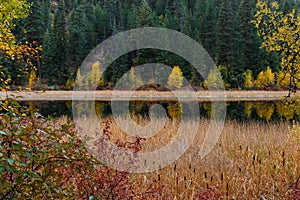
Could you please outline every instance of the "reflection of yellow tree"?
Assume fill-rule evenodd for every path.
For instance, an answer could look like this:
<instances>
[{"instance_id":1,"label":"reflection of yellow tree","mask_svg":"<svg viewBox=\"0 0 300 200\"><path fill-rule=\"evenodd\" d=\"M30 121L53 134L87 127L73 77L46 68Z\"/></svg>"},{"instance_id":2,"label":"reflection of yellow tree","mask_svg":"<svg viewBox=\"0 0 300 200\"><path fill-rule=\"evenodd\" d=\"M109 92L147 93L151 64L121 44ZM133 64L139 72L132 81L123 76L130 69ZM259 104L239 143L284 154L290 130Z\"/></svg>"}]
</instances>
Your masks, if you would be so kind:
<instances>
[{"instance_id":1,"label":"reflection of yellow tree","mask_svg":"<svg viewBox=\"0 0 300 200\"><path fill-rule=\"evenodd\" d=\"M205 102L203 105L203 107L206 111L208 116L210 117L211 115L211 109L212 111L211 107L211 103L209 102Z\"/></svg>"},{"instance_id":2,"label":"reflection of yellow tree","mask_svg":"<svg viewBox=\"0 0 300 200\"><path fill-rule=\"evenodd\" d=\"M133 116L141 115L146 102L140 101L134 101L130 103L130 114Z\"/></svg>"},{"instance_id":3,"label":"reflection of yellow tree","mask_svg":"<svg viewBox=\"0 0 300 200\"><path fill-rule=\"evenodd\" d=\"M104 112L106 106L104 102L102 102L96 101L95 104L95 111L98 118L101 118L103 116Z\"/></svg>"},{"instance_id":4,"label":"reflection of yellow tree","mask_svg":"<svg viewBox=\"0 0 300 200\"><path fill-rule=\"evenodd\" d=\"M254 107L255 107L257 113L260 118L264 118L268 121L270 120L274 112L274 105L272 104L267 103L263 102L256 102Z\"/></svg>"},{"instance_id":5,"label":"reflection of yellow tree","mask_svg":"<svg viewBox=\"0 0 300 200\"><path fill-rule=\"evenodd\" d=\"M245 109L244 112L247 117L250 117L252 112L253 104L252 102L245 102L244 105Z\"/></svg>"},{"instance_id":6,"label":"reflection of yellow tree","mask_svg":"<svg viewBox=\"0 0 300 200\"><path fill-rule=\"evenodd\" d=\"M182 105L178 102L174 104L169 104L167 108L168 110L168 112L170 116L173 120L180 120L182 116Z\"/></svg>"},{"instance_id":7,"label":"reflection of yellow tree","mask_svg":"<svg viewBox=\"0 0 300 200\"><path fill-rule=\"evenodd\" d=\"M276 109L279 116L283 116L286 120L289 120L293 118L295 110L294 111L294 106L290 105L286 102L285 101L281 101L276 103Z\"/></svg>"},{"instance_id":8,"label":"reflection of yellow tree","mask_svg":"<svg viewBox=\"0 0 300 200\"><path fill-rule=\"evenodd\" d=\"M37 110L33 102L34 101L29 101L29 103L28 107L29 111L31 114L36 112Z\"/></svg>"}]
</instances>

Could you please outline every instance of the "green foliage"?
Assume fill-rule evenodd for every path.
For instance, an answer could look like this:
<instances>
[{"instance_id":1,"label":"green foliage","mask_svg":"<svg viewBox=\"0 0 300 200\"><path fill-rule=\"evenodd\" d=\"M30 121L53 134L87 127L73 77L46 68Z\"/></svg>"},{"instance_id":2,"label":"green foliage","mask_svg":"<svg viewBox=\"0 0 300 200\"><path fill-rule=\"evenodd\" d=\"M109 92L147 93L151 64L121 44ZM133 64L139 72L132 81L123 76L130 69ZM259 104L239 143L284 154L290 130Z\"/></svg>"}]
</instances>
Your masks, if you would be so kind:
<instances>
[{"instance_id":1,"label":"green foliage","mask_svg":"<svg viewBox=\"0 0 300 200\"><path fill-rule=\"evenodd\" d=\"M233 66L233 54L234 28L234 18L231 3L231 1L222 1L217 24L216 28L217 32L217 43L216 41L217 49L217 55L216 60L218 65L224 65L230 68L231 67ZM226 73L227 77L228 76L229 70L227 70Z\"/></svg>"},{"instance_id":2,"label":"green foliage","mask_svg":"<svg viewBox=\"0 0 300 200\"><path fill-rule=\"evenodd\" d=\"M23 86L27 84L26 76L18 77L15 68L20 62L13 62L8 59L14 54L16 60L17 55L13 53L15 45L25 40L31 42L36 41L38 45L43 45L42 59L31 56L30 61L37 69L37 76L50 85L65 85L69 78L73 78L77 68L89 52L98 44L113 34L134 28L150 26L168 28L179 31L191 37L200 43L208 52L218 65L223 65L227 68L223 77L227 88L237 88L243 85L243 75L246 70L252 70L253 76L257 76L260 71L271 65L273 71L279 71L279 63L281 58L282 71L290 74L291 83L295 86L299 85L299 71L296 65L297 61L291 62L293 58L297 59L297 48L299 39L297 37L298 12L299 4L289 1L280 1L278 9L272 5L268 5L271 9L264 13L262 8L267 5L263 1L259 1L257 15L253 16L256 10L254 1L241 0L227 1L212 0L174 1L114 1L110 0L98 1L74 0L46 1L30 0L31 7L24 1L13 1L3 1L0 15L1 23L1 40L6 39L6 43L0 42L0 48L6 52L0 54L6 56L0 61L2 71L6 71L13 81ZM131 52L118 59L104 74L105 80L113 86L124 73L129 70L128 66L135 66L156 61L172 66L181 66L182 73L193 86L198 86L203 81L201 77L195 74L191 66L178 56L152 50L145 52L139 50L135 52ZM269 24L264 24L264 20L276 14L280 17L271 17L280 21L270 20ZM257 35L255 25L259 28L263 41ZM282 51L277 48L281 45L286 51ZM248 23L254 19L255 24ZM266 49L258 49L261 45ZM288 19L294 12L295 16ZM270 40L273 34L275 40ZM21 66L27 66L24 61ZM267 41L271 44L268 49ZM27 19L19 19L27 16Z\"/></svg>"},{"instance_id":3,"label":"green foliage","mask_svg":"<svg viewBox=\"0 0 300 200\"><path fill-rule=\"evenodd\" d=\"M75 127L70 122L62 124L44 119L38 115L30 115L16 102L11 99L8 99L1 103L1 110L6 114L1 116L0 123L1 135L0 133L1 148L0 153L1 157L0 161L1 181L0 198L7 199L47 198L69 198L74 195L68 182L68 173L77 173L81 171L77 166L73 162L83 162L86 167L93 167L96 162L87 152L81 141L76 138L75 133Z\"/></svg>"},{"instance_id":4,"label":"green foliage","mask_svg":"<svg viewBox=\"0 0 300 200\"><path fill-rule=\"evenodd\" d=\"M181 69L180 70L179 66L174 66L172 71L170 75L169 76L168 80L168 84L170 87L181 88L183 84L183 77Z\"/></svg>"}]
</instances>

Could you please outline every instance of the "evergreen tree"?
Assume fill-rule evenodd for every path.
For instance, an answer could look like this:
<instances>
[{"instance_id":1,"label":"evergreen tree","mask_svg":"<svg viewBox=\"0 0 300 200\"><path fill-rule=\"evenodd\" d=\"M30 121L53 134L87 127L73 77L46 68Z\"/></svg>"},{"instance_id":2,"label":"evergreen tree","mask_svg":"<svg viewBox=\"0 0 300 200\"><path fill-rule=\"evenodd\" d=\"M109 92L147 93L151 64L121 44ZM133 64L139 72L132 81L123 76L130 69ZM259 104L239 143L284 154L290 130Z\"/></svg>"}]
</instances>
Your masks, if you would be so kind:
<instances>
[{"instance_id":1,"label":"evergreen tree","mask_svg":"<svg viewBox=\"0 0 300 200\"><path fill-rule=\"evenodd\" d=\"M30 0L29 3L31 3L30 12L30 13L29 17L25 19L25 24L24 28L26 31L25 37L25 41L27 41L36 45L42 45L43 41L43 37L45 32L45 25L43 21L42 7L41 6L38 0ZM41 69L41 63L39 58L35 59L37 60L33 60L35 66L37 66L38 77L41 78L42 74Z\"/></svg>"},{"instance_id":2,"label":"evergreen tree","mask_svg":"<svg viewBox=\"0 0 300 200\"><path fill-rule=\"evenodd\" d=\"M88 25L88 20L86 15L85 12L84 6L81 5L74 10L73 11L71 15L70 22L70 29L69 38L70 44L69 49L70 53L71 65L75 68L76 68L80 66L83 60L89 52L90 48L88 46L88 39L89 41L88 35L89 29L87 23Z\"/></svg>"},{"instance_id":3,"label":"evergreen tree","mask_svg":"<svg viewBox=\"0 0 300 200\"><path fill-rule=\"evenodd\" d=\"M55 75L56 73L56 78L55 82L58 84L65 84L70 75L68 60L69 53L68 52L67 33L66 24L65 7L64 0L60 1L59 0L58 9L55 14L54 27L54 31L56 43L56 52L55 56L56 66L54 70Z\"/></svg>"},{"instance_id":4,"label":"evergreen tree","mask_svg":"<svg viewBox=\"0 0 300 200\"><path fill-rule=\"evenodd\" d=\"M218 17L218 12L219 12L217 8L218 6L216 2L215 0L209 1L208 6L208 7L204 16L204 21L202 24L202 28L200 29L200 33L202 37L200 38L204 47L208 52L213 59L216 57L217 50L216 45L217 34L216 29L216 25Z\"/></svg>"},{"instance_id":5,"label":"evergreen tree","mask_svg":"<svg viewBox=\"0 0 300 200\"><path fill-rule=\"evenodd\" d=\"M232 8L231 7L231 1L227 0L226 0L222 2L219 15L218 17L217 28L217 52L216 61L218 65L223 65L227 67L227 71L226 72L227 76L228 76L230 68L233 64L233 49L234 51L233 43L234 39L233 36L234 32L233 21L234 21Z\"/></svg>"},{"instance_id":6,"label":"evergreen tree","mask_svg":"<svg viewBox=\"0 0 300 200\"><path fill-rule=\"evenodd\" d=\"M110 26L109 20L109 16L108 12L104 9L101 8L100 4L97 4L95 8L95 24L96 40L96 44L98 44L109 37L112 33L112 30Z\"/></svg>"},{"instance_id":7,"label":"evergreen tree","mask_svg":"<svg viewBox=\"0 0 300 200\"><path fill-rule=\"evenodd\" d=\"M251 23L252 18L253 20L253 16L251 8L251 1L247 0L242 0L241 2L240 11L239 16L240 14L240 28L242 39L240 46L241 45L242 63L242 67L243 71L247 69L251 69L255 65L255 61L258 56L259 49L255 49L255 44L253 38L256 34L253 26Z\"/></svg>"},{"instance_id":8,"label":"evergreen tree","mask_svg":"<svg viewBox=\"0 0 300 200\"><path fill-rule=\"evenodd\" d=\"M57 73L56 75L57 69L57 62L56 58L57 54L56 47L56 40L55 35L52 28L50 28L45 34L44 40L43 51L42 68L43 74L42 78L47 79L48 84L52 84L56 83L56 81Z\"/></svg>"},{"instance_id":9,"label":"evergreen tree","mask_svg":"<svg viewBox=\"0 0 300 200\"><path fill-rule=\"evenodd\" d=\"M43 21L43 19L42 8L38 0L30 0L29 3L31 3L30 12L30 14L27 19L26 17L25 23L25 27L24 27L26 30L25 40L29 42L31 42L35 41L40 45L41 45L43 41L43 37L45 32L45 25Z\"/></svg>"}]
</instances>

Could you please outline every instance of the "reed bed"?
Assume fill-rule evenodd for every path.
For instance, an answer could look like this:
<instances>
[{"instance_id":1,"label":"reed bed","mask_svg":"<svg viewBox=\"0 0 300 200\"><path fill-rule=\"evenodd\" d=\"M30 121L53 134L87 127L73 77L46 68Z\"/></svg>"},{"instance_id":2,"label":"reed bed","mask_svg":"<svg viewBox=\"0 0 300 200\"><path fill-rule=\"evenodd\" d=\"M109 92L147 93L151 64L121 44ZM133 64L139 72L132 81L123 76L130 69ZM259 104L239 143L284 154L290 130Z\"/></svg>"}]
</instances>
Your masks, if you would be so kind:
<instances>
[{"instance_id":1,"label":"reed bed","mask_svg":"<svg viewBox=\"0 0 300 200\"><path fill-rule=\"evenodd\" d=\"M203 141L210 122L207 118L199 121L194 120L182 122L188 131L190 127L199 123L198 133L186 153L173 163L166 167L154 172L134 175L134 179L138 183L141 181L145 183L149 182L155 179L164 185L164 191L172 199L194 199L198 195L207 192L215 194L216 198L231 199L289 199L292 183L299 179L300 173L300 150L299 145L292 143L289 139L289 132L288 128L289 124L284 122L276 123L246 122L244 123L233 121L226 121L220 137L213 149L206 157L201 159L199 156L199 151ZM175 122L167 119L162 129L143 143L142 152L153 151L168 144L177 133L178 127L180 122ZM111 140L133 141L134 137L127 134L119 128L114 120L111 128L112 136ZM151 121L138 118L134 119L135 123L145 127ZM101 127L101 123L90 122L80 124L89 128L93 126ZM118 120L125 124L129 120L128 117L119 117ZM159 123L160 119L153 119L154 125ZM150 131L152 127L156 132L156 127L151 126L146 129Z\"/></svg>"}]
</instances>

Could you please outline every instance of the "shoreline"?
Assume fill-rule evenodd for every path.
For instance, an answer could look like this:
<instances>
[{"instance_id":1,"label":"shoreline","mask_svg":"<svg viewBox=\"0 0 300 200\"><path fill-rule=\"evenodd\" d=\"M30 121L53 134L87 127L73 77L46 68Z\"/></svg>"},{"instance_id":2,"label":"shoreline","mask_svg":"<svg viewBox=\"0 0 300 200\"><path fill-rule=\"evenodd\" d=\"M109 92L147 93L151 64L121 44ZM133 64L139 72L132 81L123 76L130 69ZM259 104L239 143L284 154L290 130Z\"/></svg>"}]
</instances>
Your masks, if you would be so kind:
<instances>
[{"instance_id":1,"label":"shoreline","mask_svg":"<svg viewBox=\"0 0 300 200\"><path fill-rule=\"evenodd\" d=\"M185 91L178 91L177 96L176 96L174 92L164 91L136 91L131 94L127 91L120 91L102 90L100 91L35 91L29 92L25 91L19 92L0 92L0 96L1 100L5 99L7 96L11 97L15 97L19 101L64 101L77 100L90 101L94 100L105 101L111 101L113 96L113 100L119 101L134 100L150 101L173 100L177 100L177 97L183 101L188 101L196 98L200 101L253 101L257 100L264 101L281 100L288 95L288 91L263 91L259 90L247 91L224 91L226 92L218 91L197 91L192 94ZM298 90L294 96L300 99L300 94Z\"/></svg>"}]
</instances>

